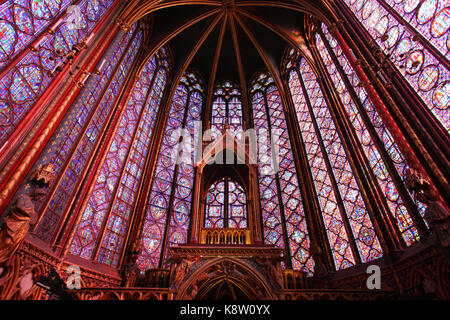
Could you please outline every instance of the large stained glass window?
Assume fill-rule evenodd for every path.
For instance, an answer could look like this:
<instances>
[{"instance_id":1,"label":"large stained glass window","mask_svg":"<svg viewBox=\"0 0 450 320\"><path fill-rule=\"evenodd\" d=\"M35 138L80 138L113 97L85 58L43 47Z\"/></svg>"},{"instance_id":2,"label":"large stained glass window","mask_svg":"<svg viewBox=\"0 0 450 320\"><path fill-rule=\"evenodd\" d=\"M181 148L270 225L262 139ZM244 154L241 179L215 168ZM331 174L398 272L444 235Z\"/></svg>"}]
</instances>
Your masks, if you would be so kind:
<instances>
[{"instance_id":1,"label":"large stained glass window","mask_svg":"<svg viewBox=\"0 0 450 320\"><path fill-rule=\"evenodd\" d=\"M54 1L38 1L26 0L24 1L4 1L0 6L0 28L1 32L0 45L0 70L7 66L9 61L16 56L41 33L49 26L55 28L56 23L56 18L61 15L68 6L76 1L72 0ZM92 7L92 0L90 4Z\"/></svg>"},{"instance_id":2,"label":"large stained glass window","mask_svg":"<svg viewBox=\"0 0 450 320\"><path fill-rule=\"evenodd\" d=\"M293 99L302 137L305 144L306 152L313 177L325 227L332 252L336 269L342 269L355 264L357 260L355 254L359 255L360 260L364 263L382 256L382 250L363 198L349 162L340 137L320 86L314 73L306 60L302 58L295 63L291 63L292 68L289 73L289 85ZM357 247L352 249L352 237ZM291 50L292 55L296 54Z\"/></svg>"},{"instance_id":3,"label":"large stained glass window","mask_svg":"<svg viewBox=\"0 0 450 320\"><path fill-rule=\"evenodd\" d=\"M450 128L449 103L450 89L450 72L443 60L447 61L450 56L450 8L447 0L426 0L422 1L414 0L408 1L386 0L343 0L377 43L391 59L400 72L418 94L432 113L448 132ZM416 33L423 35L423 41L417 41Z\"/></svg>"},{"instance_id":4,"label":"large stained glass window","mask_svg":"<svg viewBox=\"0 0 450 320\"><path fill-rule=\"evenodd\" d=\"M64 19L53 26L55 32L43 34L36 45L36 50L24 51L24 55L11 67L6 69L6 64L31 41L34 36L56 19L63 9L69 5L69 1L13 1L5 1L0 7L0 70L5 69L1 74L0 83L0 144L4 143L27 113L48 87L56 73L55 68L62 63L66 54L72 50L72 46L88 39L93 29L114 1L83 0L76 3L77 21Z\"/></svg>"},{"instance_id":5,"label":"large stained glass window","mask_svg":"<svg viewBox=\"0 0 450 320\"><path fill-rule=\"evenodd\" d=\"M247 228L247 211L246 204L247 204L245 191L241 185L229 177L224 177L215 182L210 186L206 198L205 219L204 228Z\"/></svg>"},{"instance_id":6,"label":"large stained glass window","mask_svg":"<svg viewBox=\"0 0 450 320\"><path fill-rule=\"evenodd\" d=\"M242 106L241 99L242 101L241 93L238 87L230 82L227 81L215 88L212 108L211 129L213 131L213 135L216 136L224 130L226 122L232 131L233 132L237 133L243 129L243 121Z\"/></svg>"},{"instance_id":7,"label":"large stained glass window","mask_svg":"<svg viewBox=\"0 0 450 320\"><path fill-rule=\"evenodd\" d=\"M117 267L123 247L135 201L150 143L149 143L167 79L168 71L165 66L167 59L165 49L161 49L157 54L151 57L144 67L136 83L114 134L102 166L99 171L92 193L88 196L88 200L71 247L71 252L84 258L96 260L101 263Z\"/></svg>"},{"instance_id":8,"label":"large stained glass window","mask_svg":"<svg viewBox=\"0 0 450 320\"><path fill-rule=\"evenodd\" d=\"M185 243L187 240L194 182L194 139L201 116L203 104L203 87L197 76L192 73L187 73L183 77L174 94L160 148L147 205L143 226L142 238L143 250L137 261L141 270L146 270L152 268L157 268L165 264L169 255L168 248L179 243Z\"/></svg>"},{"instance_id":9,"label":"large stained glass window","mask_svg":"<svg viewBox=\"0 0 450 320\"><path fill-rule=\"evenodd\" d=\"M51 242L61 230L61 225L70 203L83 175L87 163L111 112L127 74L131 68L142 39L142 34L135 32L136 24L127 35L122 31L118 32L97 67L103 64L102 74L91 76L72 104L61 122L42 152L34 167L49 163L53 164L57 179L47 197L36 202L36 210L40 215L35 233L38 237L47 242ZM24 183L17 194L23 193Z\"/></svg>"},{"instance_id":10,"label":"large stained glass window","mask_svg":"<svg viewBox=\"0 0 450 320\"><path fill-rule=\"evenodd\" d=\"M353 76L352 81L354 82L358 81L356 76L335 40L329 34L323 24L323 31L327 34L334 51L328 53L325 43L320 34L316 34L316 46L335 87L349 119L352 124L355 131L355 136L358 138L370 166L377 179L379 186L387 201L391 214L397 222L398 227L405 241L409 245L419 238L418 233L410 216L404 202L401 197L384 161L383 161L380 148L376 145L369 129L366 125L361 113L366 111L358 108L365 106L370 116L365 119L372 119L370 124L375 127L379 134L378 139L383 139L383 145L389 148L392 162L397 164L396 169L400 169L400 174L404 174L408 167L403 156L398 149L391 135L384 125L363 87L356 85L353 90L355 90L355 94L351 96L349 87L344 81L343 77L334 63L331 55L338 54L342 64L346 66L346 71Z\"/></svg>"},{"instance_id":11,"label":"large stained glass window","mask_svg":"<svg viewBox=\"0 0 450 320\"><path fill-rule=\"evenodd\" d=\"M254 126L257 133L259 186L264 234L264 240L266 244L275 245L282 248L286 248L285 255L294 269L303 270L312 276L314 269L314 262L309 252L310 242L302 200L301 192L296 170L286 121L280 94L271 77L266 74L261 74L252 85L251 98L253 112Z\"/></svg>"}]
</instances>

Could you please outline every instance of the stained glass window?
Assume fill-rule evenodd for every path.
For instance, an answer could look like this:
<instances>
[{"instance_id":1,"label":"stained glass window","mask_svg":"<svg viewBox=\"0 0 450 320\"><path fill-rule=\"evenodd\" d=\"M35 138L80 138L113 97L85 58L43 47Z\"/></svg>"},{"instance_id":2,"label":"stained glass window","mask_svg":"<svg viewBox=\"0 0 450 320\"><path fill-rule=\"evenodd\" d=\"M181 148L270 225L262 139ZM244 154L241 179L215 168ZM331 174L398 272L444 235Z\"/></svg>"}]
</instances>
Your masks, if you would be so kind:
<instances>
[{"instance_id":1,"label":"stained glass window","mask_svg":"<svg viewBox=\"0 0 450 320\"><path fill-rule=\"evenodd\" d=\"M206 199L206 203L205 226L207 228L224 228L225 224L225 179L221 179L212 184L209 188Z\"/></svg>"},{"instance_id":2,"label":"stained glass window","mask_svg":"<svg viewBox=\"0 0 450 320\"><path fill-rule=\"evenodd\" d=\"M79 184L85 168L111 112L124 81L130 69L142 40L141 32L135 34L136 24L131 31L126 34L122 31L118 33L101 60L98 66L103 63L102 75L90 77L61 122L44 149L34 167L48 163L54 164L55 173L58 178L56 183L52 187L52 192L49 192L49 196L37 202L36 207L37 212L43 214L35 234L44 241L49 242L54 238L76 190Z\"/></svg>"},{"instance_id":3,"label":"stained glass window","mask_svg":"<svg viewBox=\"0 0 450 320\"><path fill-rule=\"evenodd\" d=\"M446 0L405 1L387 0L344 0L347 5L377 43L390 58L400 72L418 94L425 104L446 130L450 130L449 102L450 92L450 72L443 62L448 60L450 53L450 8ZM423 34L426 43L416 40L415 33Z\"/></svg>"},{"instance_id":4,"label":"stained glass window","mask_svg":"<svg viewBox=\"0 0 450 320\"><path fill-rule=\"evenodd\" d=\"M137 262L141 270L158 267L165 264L169 256L168 248L176 244L186 242L190 218L192 198L192 192L194 184L194 151L194 138L198 123L201 119L201 113L203 105L203 89L200 80L192 73L187 73L183 77L174 94L160 148L159 154L148 200L143 226L142 238L143 250Z\"/></svg>"},{"instance_id":5,"label":"stained glass window","mask_svg":"<svg viewBox=\"0 0 450 320\"><path fill-rule=\"evenodd\" d=\"M232 179L227 177L224 177L215 182L209 187L206 199L205 219L204 228L247 228L247 211L246 204L247 204L245 191L241 185Z\"/></svg>"},{"instance_id":6,"label":"stained glass window","mask_svg":"<svg viewBox=\"0 0 450 320\"><path fill-rule=\"evenodd\" d=\"M404 174L408 167L403 156L398 149L389 132L385 127L363 87L355 85L355 96L351 95L349 90L332 59L331 54L339 54L340 59L346 66L348 73L352 74L354 82L358 81L353 71L338 45L332 38L324 25L322 27L330 39L335 51L329 53L326 48L324 41L318 33L316 36L316 45L339 96L356 133L355 135L358 139L381 189L386 199L392 215L395 219L406 243L409 245L419 238L417 231L404 203L381 155L381 151L375 143L358 107L365 105L369 112L372 122L371 124L378 128L378 132L383 134L377 138L383 139L384 145L391 148L391 152L394 156L397 164L397 168L401 170L399 174Z\"/></svg>"},{"instance_id":7,"label":"stained glass window","mask_svg":"<svg viewBox=\"0 0 450 320\"><path fill-rule=\"evenodd\" d=\"M211 130L213 131L213 135L216 136L224 130L226 122L230 126L231 132L238 133L243 130L243 121L242 106L241 99L242 101L241 93L238 87L230 82L227 81L215 88L212 109Z\"/></svg>"},{"instance_id":8,"label":"stained glass window","mask_svg":"<svg viewBox=\"0 0 450 320\"><path fill-rule=\"evenodd\" d=\"M321 88L314 73L308 63L302 58L289 73L289 85L293 99L301 132L319 200L323 219L334 260L336 269L342 269L355 264L356 260L350 246L349 233L351 233L355 241L358 253L362 262L367 262L382 256L382 250L371 220L342 143Z\"/></svg>"},{"instance_id":9,"label":"stained glass window","mask_svg":"<svg viewBox=\"0 0 450 320\"><path fill-rule=\"evenodd\" d=\"M314 262L309 252L310 240L302 200L301 192L296 170L286 121L280 94L271 77L266 74L261 74L253 84L251 92L254 126L257 133L258 147L258 162L259 186L264 234L264 240L266 244L273 245L284 248L286 241L288 246L285 253L289 256L293 268L303 270L311 275L314 269ZM282 227L285 222L286 230Z\"/></svg>"},{"instance_id":10,"label":"stained glass window","mask_svg":"<svg viewBox=\"0 0 450 320\"><path fill-rule=\"evenodd\" d=\"M168 59L163 48L155 55L151 57L144 67L134 88L118 125L101 168L99 172L92 192L89 197L71 247L71 252L87 259L95 259L99 262L116 267L120 258L136 198L137 192L149 147L149 140L151 136L167 79L168 72L162 63Z\"/></svg>"},{"instance_id":11,"label":"stained glass window","mask_svg":"<svg viewBox=\"0 0 450 320\"><path fill-rule=\"evenodd\" d=\"M45 33L37 46L36 50L27 51L22 58L4 73L0 79L0 144L4 143L27 113L47 88L51 82L55 73L55 67L61 63L74 44L78 44L87 39L98 22L114 1L82 0L77 5L79 17L75 28L72 20L64 20L54 27L54 33ZM33 38L25 37L26 31L34 35L48 25L68 5L69 1L23 1L17 2L7 1L0 5L0 56L3 66ZM13 19L17 24L11 25Z\"/></svg>"}]
</instances>

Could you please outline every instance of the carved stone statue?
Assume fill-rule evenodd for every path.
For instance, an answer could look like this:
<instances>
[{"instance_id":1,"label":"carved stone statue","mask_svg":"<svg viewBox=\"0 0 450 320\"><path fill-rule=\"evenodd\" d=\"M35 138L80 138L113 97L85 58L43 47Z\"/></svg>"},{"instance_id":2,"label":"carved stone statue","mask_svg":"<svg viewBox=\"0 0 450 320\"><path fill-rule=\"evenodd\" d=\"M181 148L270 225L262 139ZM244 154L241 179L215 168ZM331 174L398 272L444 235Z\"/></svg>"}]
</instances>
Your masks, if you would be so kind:
<instances>
[{"instance_id":1,"label":"carved stone statue","mask_svg":"<svg viewBox=\"0 0 450 320\"><path fill-rule=\"evenodd\" d=\"M46 189L55 177L52 164L46 164L48 165L39 166L38 169L33 172L29 180L29 184L26 185L24 193L19 195L16 201L12 204L10 213L4 220L3 226L0 230L0 263L5 263L18 249L21 245L23 240L28 232L30 227L36 223L37 215L34 202L46 194Z\"/></svg>"},{"instance_id":2,"label":"carved stone statue","mask_svg":"<svg viewBox=\"0 0 450 320\"><path fill-rule=\"evenodd\" d=\"M48 187L54 180L56 177L54 171L54 165L50 163L43 165L41 165L31 174L30 181L36 185L40 188Z\"/></svg>"},{"instance_id":3,"label":"carved stone statue","mask_svg":"<svg viewBox=\"0 0 450 320\"><path fill-rule=\"evenodd\" d=\"M193 265L200 259L198 256L194 256L187 259L183 259L180 261L174 263L175 267L174 268L174 274L173 278L172 285L174 288L178 288L181 284L183 280L190 271Z\"/></svg>"},{"instance_id":4,"label":"carved stone statue","mask_svg":"<svg viewBox=\"0 0 450 320\"><path fill-rule=\"evenodd\" d=\"M432 200L431 184L416 170L410 168L406 171L405 178L405 185L409 191L416 195L417 199L422 202L426 203Z\"/></svg>"},{"instance_id":5,"label":"carved stone statue","mask_svg":"<svg viewBox=\"0 0 450 320\"><path fill-rule=\"evenodd\" d=\"M139 240L134 243L132 247L127 258L128 262L125 266L124 268L124 272L123 281L122 285L128 286L132 286L136 279L139 272L139 269L137 264L137 260L142 250L142 242Z\"/></svg>"},{"instance_id":6,"label":"carved stone statue","mask_svg":"<svg viewBox=\"0 0 450 320\"><path fill-rule=\"evenodd\" d=\"M450 213L443 203L440 202L430 191L430 183L417 172L409 168L405 182L409 190L415 193L418 200L427 205L424 217L431 226L438 239L443 247L450 247Z\"/></svg>"},{"instance_id":7,"label":"carved stone statue","mask_svg":"<svg viewBox=\"0 0 450 320\"><path fill-rule=\"evenodd\" d=\"M196 296L198 292L198 288L197 284L193 284L191 291L187 297L188 300L193 300Z\"/></svg>"},{"instance_id":8,"label":"carved stone statue","mask_svg":"<svg viewBox=\"0 0 450 320\"><path fill-rule=\"evenodd\" d=\"M176 265L175 270L174 281L173 279L172 285L176 288L178 288L187 273L188 273L189 269L187 261L183 260Z\"/></svg>"}]
</instances>

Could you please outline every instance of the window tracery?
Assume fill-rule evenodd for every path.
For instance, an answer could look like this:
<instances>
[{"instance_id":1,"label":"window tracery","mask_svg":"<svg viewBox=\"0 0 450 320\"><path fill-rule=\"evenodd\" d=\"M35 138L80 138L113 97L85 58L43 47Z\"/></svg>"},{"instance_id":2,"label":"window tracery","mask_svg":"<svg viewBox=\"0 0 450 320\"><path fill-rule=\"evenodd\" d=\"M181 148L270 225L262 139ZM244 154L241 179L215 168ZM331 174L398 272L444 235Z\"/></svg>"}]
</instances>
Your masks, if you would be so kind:
<instances>
[{"instance_id":1,"label":"window tracery","mask_svg":"<svg viewBox=\"0 0 450 320\"><path fill-rule=\"evenodd\" d=\"M371 36L393 63L436 118L449 133L450 127L449 107L450 77L450 71L442 61L450 56L450 8L445 0L406 1L388 0L344 0L344 1ZM423 41L417 41L416 33L423 35ZM432 53L431 47L435 48L438 53Z\"/></svg>"},{"instance_id":2,"label":"window tracery","mask_svg":"<svg viewBox=\"0 0 450 320\"><path fill-rule=\"evenodd\" d=\"M178 243L185 243L187 240L192 200L192 192L194 184L194 153L190 153L190 159L179 160L179 138L184 136L180 129L186 129L192 138L195 133L195 122L201 120L201 113L203 105L203 90L201 82L194 73L186 73L183 77L174 94L163 136L146 210L143 226L142 238L143 250L137 262L141 270L146 270L150 268L157 268L167 260L169 254L167 248ZM195 141L191 140L183 141L183 145L193 150Z\"/></svg>"},{"instance_id":3,"label":"window tracery","mask_svg":"<svg viewBox=\"0 0 450 320\"><path fill-rule=\"evenodd\" d=\"M45 91L53 79L55 69L72 49L73 45L78 44L87 39L96 25L114 1L83 0L77 3L80 20L75 28L70 27L71 22L62 20L53 26L54 32L43 34L36 45L36 50L24 51L25 47L53 22L72 1L59 1L5 1L0 7L0 68L6 71L0 79L0 143L4 143L32 107ZM16 56L21 58L8 68L4 68L11 64L12 60ZM25 51L24 57L20 57L17 53Z\"/></svg>"},{"instance_id":4,"label":"window tracery","mask_svg":"<svg viewBox=\"0 0 450 320\"><path fill-rule=\"evenodd\" d=\"M247 206L246 194L243 188L239 183L228 177L224 177L216 181L209 187L206 199L205 221L204 226L206 228L237 228L235 229L247 228Z\"/></svg>"}]
</instances>

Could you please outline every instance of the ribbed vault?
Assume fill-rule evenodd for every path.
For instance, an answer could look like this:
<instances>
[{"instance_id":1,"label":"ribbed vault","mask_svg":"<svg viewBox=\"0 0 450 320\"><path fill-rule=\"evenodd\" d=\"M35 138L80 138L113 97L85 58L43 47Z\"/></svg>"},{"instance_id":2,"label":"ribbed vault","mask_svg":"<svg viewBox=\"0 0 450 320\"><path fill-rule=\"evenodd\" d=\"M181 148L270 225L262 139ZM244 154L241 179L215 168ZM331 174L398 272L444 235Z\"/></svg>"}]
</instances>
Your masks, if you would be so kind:
<instances>
[{"instance_id":1,"label":"ribbed vault","mask_svg":"<svg viewBox=\"0 0 450 320\"><path fill-rule=\"evenodd\" d=\"M310 61L311 55L305 45L305 27L312 16L328 24L335 19L331 17L329 8L324 7L323 2L313 1L239 1L233 0L211 1L133 1L124 9L119 20L124 25L131 25L138 20L146 17L152 20L152 35L147 45L149 57L165 45L169 45L174 55L175 76L171 91L172 95L177 84L187 69L199 71L207 86L206 106L211 105L214 86L220 81L229 80L239 85L242 89L244 110L248 110L247 89L252 78L258 71L267 70L272 74L279 88L282 88L280 71L282 58L288 46L294 47ZM204 118L209 119L209 108L206 108Z\"/></svg>"}]
</instances>

